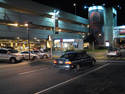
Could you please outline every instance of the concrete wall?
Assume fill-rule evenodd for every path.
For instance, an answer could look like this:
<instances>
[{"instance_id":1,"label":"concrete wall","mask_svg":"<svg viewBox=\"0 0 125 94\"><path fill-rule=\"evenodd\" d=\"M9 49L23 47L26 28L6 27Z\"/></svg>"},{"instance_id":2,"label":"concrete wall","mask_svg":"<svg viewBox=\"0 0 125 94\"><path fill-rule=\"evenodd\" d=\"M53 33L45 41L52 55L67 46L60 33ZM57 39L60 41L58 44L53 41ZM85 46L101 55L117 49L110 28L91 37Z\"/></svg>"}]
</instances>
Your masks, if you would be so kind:
<instances>
[{"instance_id":1,"label":"concrete wall","mask_svg":"<svg viewBox=\"0 0 125 94\"><path fill-rule=\"evenodd\" d=\"M104 27L104 33L105 34L104 37L105 35L104 39L106 40L103 41L109 41L111 47L112 44L113 46L113 30L114 26L118 25L117 24L117 21L116 16L114 19L113 14L113 8L105 8L104 16L105 14L104 19L105 19L104 22L105 20ZM117 17L117 14L116 15Z\"/></svg>"},{"instance_id":2,"label":"concrete wall","mask_svg":"<svg viewBox=\"0 0 125 94\"><path fill-rule=\"evenodd\" d=\"M50 7L40 4L33 2L30 0L0 0L0 20L10 21L15 22L21 23L32 22L33 24L50 27L54 27L54 24L53 19L47 16L45 16L46 14L51 16L53 15L50 15L55 9L51 7ZM88 28L82 26L81 24L85 24L86 25L88 24L88 20L84 18L68 13L60 10L59 16L58 17L62 19L68 20L71 22L67 22L60 20L59 19L58 24L59 28L67 30L73 31L74 33L70 33L62 32L55 36L57 37L54 38L71 38L78 39L82 37L78 34L76 34L76 32L88 32ZM12 27L0 25L0 38L13 38L20 37L26 39L27 37L27 35L26 28ZM31 31L30 36L31 38L35 37L40 38L48 38L48 35L52 35L53 31L36 29L30 29ZM78 23L80 24L77 24Z\"/></svg>"}]
</instances>

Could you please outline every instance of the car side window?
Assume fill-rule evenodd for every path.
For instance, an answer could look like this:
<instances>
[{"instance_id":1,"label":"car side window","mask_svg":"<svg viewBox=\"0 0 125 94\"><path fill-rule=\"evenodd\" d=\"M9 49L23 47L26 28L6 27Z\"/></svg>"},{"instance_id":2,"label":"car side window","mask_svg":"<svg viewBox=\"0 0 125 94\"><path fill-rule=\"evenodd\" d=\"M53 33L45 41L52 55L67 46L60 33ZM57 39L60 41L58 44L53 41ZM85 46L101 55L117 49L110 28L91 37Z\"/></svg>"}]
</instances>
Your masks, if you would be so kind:
<instances>
[{"instance_id":1,"label":"car side window","mask_svg":"<svg viewBox=\"0 0 125 94\"><path fill-rule=\"evenodd\" d=\"M80 53L75 53L74 56L75 61L76 60L81 58Z\"/></svg>"},{"instance_id":2,"label":"car side window","mask_svg":"<svg viewBox=\"0 0 125 94\"><path fill-rule=\"evenodd\" d=\"M82 58L85 58L89 56L85 53L81 53Z\"/></svg>"},{"instance_id":3,"label":"car side window","mask_svg":"<svg viewBox=\"0 0 125 94\"><path fill-rule=\"evenodd\" d=\"M0 54L7 54L8 51L6 50L0 50Z\"/></svg>"},{"instance_id":4,"label":"car side window","mask_svg":"<svg viewBox=\"0 0 125 94\"><path fill-rule=\"evenodd\" d=\"M68 58L71 60L75 60L75 54L74 53L72 54L68 54Z\"/></svg>"}]
</instances>

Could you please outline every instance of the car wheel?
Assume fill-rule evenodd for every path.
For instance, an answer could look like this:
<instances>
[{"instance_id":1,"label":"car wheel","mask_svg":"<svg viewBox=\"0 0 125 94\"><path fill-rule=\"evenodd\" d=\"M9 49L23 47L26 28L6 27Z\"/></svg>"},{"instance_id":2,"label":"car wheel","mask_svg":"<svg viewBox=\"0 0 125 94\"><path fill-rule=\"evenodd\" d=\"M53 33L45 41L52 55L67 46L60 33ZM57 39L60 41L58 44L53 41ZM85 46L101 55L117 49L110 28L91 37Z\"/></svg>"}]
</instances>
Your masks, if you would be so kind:
<instances>
[{"instance_id":1,"label":"car wheel","mask_svg":"<svg viewBox=\"0 0 125 94\"><path fill-rule=\"evenodd\" d=\"M47 55L43 55L43 59L45 59L49 57Z\"/></svg>"},{"instance_id":2,"label":"car wheel","mask_svg":"<svg viewBox=\"0 0 125 94\"><path fill-rule=\"evenodd\" d=\"M10 63L16 63L18 61L14 58L12 58L8 61L10 61Z\"/></svg>"},{"instance_id":3,"label":"car wheel","mask_svg":"<svg viewBox=\"0 0 125 94\"><path fill-rule=\"evenodd\" d=\"M81 65L77 64L75 70L78 71L80 70L80 66Z\"/></svg>"},{"instance_id":4,"label":"car wheel","mask_svg":"<svg viewBox=\"0 0 125 94\"><path fill-rule=\"evenodd\" d=\"M34 56L32 59L32 60L36 60L38 58Z\"/></svg>"},{"instance_id":5,"label":"car wheel","mask_svg":"<svg viewBox=\"0 0 125 94\"><path fill-rule=\"evenodd\" d=\"M90 63L90 67L95 65L95 60L92 60Z\"/></svg>"}]
</instances>

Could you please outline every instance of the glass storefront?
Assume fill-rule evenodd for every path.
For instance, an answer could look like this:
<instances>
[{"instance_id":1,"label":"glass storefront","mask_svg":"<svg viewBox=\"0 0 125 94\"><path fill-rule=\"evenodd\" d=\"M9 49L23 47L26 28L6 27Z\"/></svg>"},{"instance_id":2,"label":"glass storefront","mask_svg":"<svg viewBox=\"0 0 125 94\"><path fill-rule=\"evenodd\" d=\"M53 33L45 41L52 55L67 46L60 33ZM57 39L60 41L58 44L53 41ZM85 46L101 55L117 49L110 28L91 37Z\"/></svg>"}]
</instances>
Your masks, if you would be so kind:
<instances>
[{"instance_id":1,"label":"glass storefront","mask_svg":"<svg viewBox=\"0 0 125 94\"><path fill-rule=\"evenodd\" d=\"M56 40L54 40L54 47L56 51L60 51L73 50L78 50L83 49L83 42L80 42L83 40L77 39L59 39L61 40L58 39Z\"/></svg>"},{"instance_id":2,"label":"glass storefront","mask_svg":"<svg viewBox=\"0 0 125 94\"><path fill-rule=\"evenodd\" d=\"M19 51L27 51L28 49L28 41L26 40L20 40L22 39L18 40L13 40L5 39L1 39L0 42L0 48L10 48L15 49ZM38 41L30 41L30 44L31 50L32 50L36 49L34 50L39 49L46 49L46 40L38 40L40 41L36 40Z\"/></svg>"}]
</instances>

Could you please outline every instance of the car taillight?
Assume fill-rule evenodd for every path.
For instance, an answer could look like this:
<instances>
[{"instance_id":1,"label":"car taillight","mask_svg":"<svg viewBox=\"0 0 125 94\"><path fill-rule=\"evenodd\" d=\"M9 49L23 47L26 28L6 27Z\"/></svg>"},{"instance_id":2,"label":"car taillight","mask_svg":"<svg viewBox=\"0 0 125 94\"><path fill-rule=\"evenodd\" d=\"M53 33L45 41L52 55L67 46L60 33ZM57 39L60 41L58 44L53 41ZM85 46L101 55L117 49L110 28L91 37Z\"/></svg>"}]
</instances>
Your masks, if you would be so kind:
<instances>
[{"instance_id":1,"label":"car taillight","mask_svg":"<svg viewBox=\"0 0 125 94\"><path fill-rule=\"evenodd\" d=\"M65 64L72 64L72 62L70 61L66 61Z\"/></svg>"},{"instance_id":2,"label":"car taillight","mask_svg":"<svg viewBox=\"0 0 125 94\"><path fill-rule=\"evenodd\" d=\"M117 54L117 51L114 52Z\"/></svg>"},{"instance_id":3,"label":"car taillight","mask_svg":"<svg viewBox=\"0 0 125 94\"><path fill-rule=\"evenodd\" d=\"M52 62L55 64L57 64L57 61L55 60Z\"/></svg>"}]
</instances>

